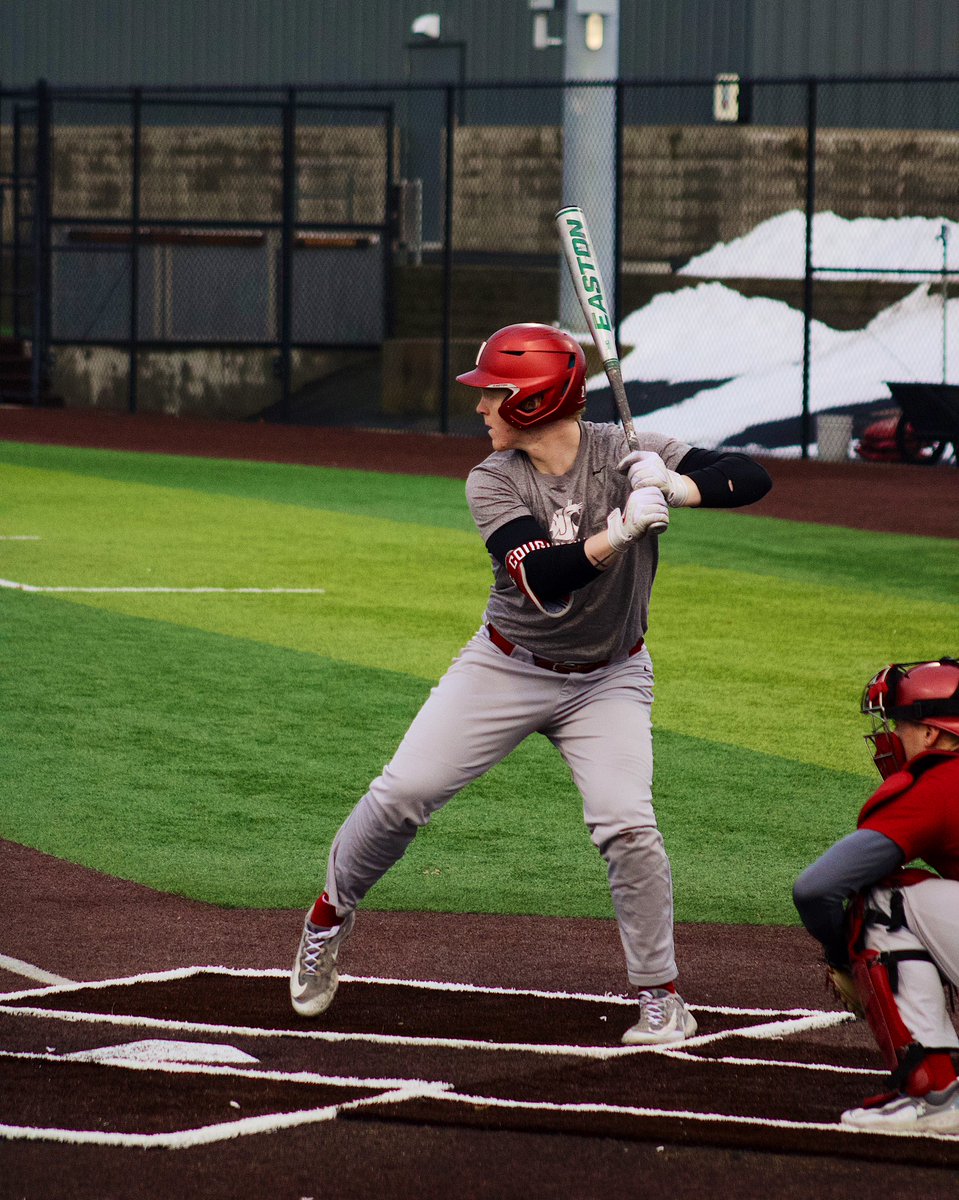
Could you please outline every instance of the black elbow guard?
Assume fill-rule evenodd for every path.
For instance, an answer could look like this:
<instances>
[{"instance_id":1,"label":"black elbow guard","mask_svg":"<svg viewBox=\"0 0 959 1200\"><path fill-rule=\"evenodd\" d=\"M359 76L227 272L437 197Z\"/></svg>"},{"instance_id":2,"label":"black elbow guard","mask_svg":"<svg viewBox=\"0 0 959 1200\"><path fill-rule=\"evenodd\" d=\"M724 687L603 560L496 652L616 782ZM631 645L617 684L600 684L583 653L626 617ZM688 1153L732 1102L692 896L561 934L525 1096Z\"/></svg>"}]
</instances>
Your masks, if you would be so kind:
<instances>
[{"instance_id":1,"label":"black elbow guard","mask_svg":"<svg viewBox=\"0 0 959 1200\"><path fill-rule=\"evenodd\" d=\"M680 463L679 472L689 476L696 484L701 494L703 507L729 508L745 506L763 498L772 487L772 480L764 468L748 456L740 453L692 449Z\"/></svg>"}]
</instances>

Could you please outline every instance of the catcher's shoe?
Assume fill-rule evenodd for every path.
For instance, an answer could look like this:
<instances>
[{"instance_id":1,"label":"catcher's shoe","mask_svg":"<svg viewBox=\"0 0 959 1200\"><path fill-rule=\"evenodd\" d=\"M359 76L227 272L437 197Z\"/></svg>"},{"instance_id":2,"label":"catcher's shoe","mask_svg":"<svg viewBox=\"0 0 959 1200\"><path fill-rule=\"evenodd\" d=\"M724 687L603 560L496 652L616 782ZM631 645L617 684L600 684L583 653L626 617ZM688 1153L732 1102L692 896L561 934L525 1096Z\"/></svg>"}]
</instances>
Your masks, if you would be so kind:
<instances>
[{"instance_id":1,"label":"catcher's shoe","mask_svg":"<svg viewBox=\"0 0 959 1200\"><path fill-rule=\"evenodd\" d=\"M697 1029L697 1023L680 996L663 988L643 989L639 994L639 1007L640 1013L638 1021L623 1034L621 1040L624 1045L663 1044L678 1042L694 1035Z\"/></svg>"},{"instance_id":2,"label":"catcher's shoe","mask_svg":"<svg viewBox=\"0 0 959 1200\"><path fill-rule=\"evenodd\" d=\"M959 1079L941 1092L931 1092L919 1097L900 1095L880 1107L862 1107L848 1110L842 1114L841 1121L843 1125L866 1130L887 1130L959 1134Z\"/></svg>"},{"instance_id":3,"label":"catcher's shoe","mask_svg":"<svg viewBox=\"0 0 959 1200\"><path fill-rule=\"evenodd\" d=\"M313 1017L322 1014L330 1005L337 989L339 979L336 964L340 944L349 935L354 923L354 913L350 912L341 923L331 928L316 926L306 918L297 955L290 978L290 991L293 1008L300 1016Z\"/></svg>"}]
</instances>

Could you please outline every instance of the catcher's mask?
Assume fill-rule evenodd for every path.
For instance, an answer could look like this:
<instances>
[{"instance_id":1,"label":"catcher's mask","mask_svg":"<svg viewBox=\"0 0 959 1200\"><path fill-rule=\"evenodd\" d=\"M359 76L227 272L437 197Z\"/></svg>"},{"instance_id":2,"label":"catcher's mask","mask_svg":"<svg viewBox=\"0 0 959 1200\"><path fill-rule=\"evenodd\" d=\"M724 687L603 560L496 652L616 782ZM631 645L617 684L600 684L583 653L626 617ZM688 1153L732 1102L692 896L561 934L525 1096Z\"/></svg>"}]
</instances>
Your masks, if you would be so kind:
<instances>
[{"instance_id":1,"label":"catcher's mask","mask_svg":"<svg viewBox=\"0 0 959 1200\"><path fill-rule=\"evenodd\" d=\"M872 720L872 732L863 736L872 749L874 761L883 779L905 767L906 757L902 742L894 727L896 720L908 720L938 728L959 736L959 660L945 657L937 660L887 665L871 679L864 690L861 703L861 712Z\"/></svg>"},{"instance_id":2,"label":"catcher's mask","mask_svg":"<svg viewBox=\"0 0 959 1200\"><path fill-rule=\"evenodd\" d=\"M474 369L455 378L470 387L508 389L509 395L501 402L498 413L507 423L518 429L525 429L575 414L585 406L586 359L583 349L571 336L550 326L534 323L522 323L504 327L492 335L480 348Z\"/></svg>"}]
</instances>

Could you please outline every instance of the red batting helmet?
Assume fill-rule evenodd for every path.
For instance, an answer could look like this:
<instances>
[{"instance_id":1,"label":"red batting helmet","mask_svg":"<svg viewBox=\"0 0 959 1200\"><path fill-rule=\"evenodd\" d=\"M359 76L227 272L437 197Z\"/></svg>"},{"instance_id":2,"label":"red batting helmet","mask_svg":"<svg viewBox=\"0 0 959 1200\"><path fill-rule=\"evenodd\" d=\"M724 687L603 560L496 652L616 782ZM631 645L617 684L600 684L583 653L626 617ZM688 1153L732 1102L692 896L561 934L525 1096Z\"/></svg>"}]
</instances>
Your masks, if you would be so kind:
<instances>
[{"instance_id":1,"label":"red batting helmet","mask_svg":"<svg viewBox=\"0 0 959 1200\"><path fill-rule=\"evenodd\" d=\"M575 414L585 406L586 359L582 347L570 335L550 326L534 323L522 323L503 327L481 345L474 370L456 377L459 382L477 388L498 387L508 389L510 393L499 406L499 416L519 430Z\"/></svg>"},{"instance_id":2,"label":"red batting helmet","mask_svg":"<svg viewBox=\"0 0 959 1200\"><path fill-rule=\"evenodd\" d=\"M861 711L872 719L873 730L865 739L872 744L877 767L884 778L903 767L906 760L901 740L891 724L898 720L912 721L931 726L959 736L959 660L945 657L940 659L914 663L892 664L882 669L867 684L862 697Z\"/></svg>"}]
</instances>

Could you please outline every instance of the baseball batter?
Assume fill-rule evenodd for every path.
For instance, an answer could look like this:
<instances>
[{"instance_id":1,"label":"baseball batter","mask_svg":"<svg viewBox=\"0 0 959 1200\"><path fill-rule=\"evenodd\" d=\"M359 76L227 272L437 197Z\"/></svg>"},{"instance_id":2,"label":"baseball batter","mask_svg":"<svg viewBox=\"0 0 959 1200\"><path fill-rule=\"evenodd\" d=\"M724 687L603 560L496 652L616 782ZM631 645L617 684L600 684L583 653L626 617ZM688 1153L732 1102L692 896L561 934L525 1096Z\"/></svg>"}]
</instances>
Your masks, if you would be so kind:
<instances>
[{"instance_id":1,"label":"baseball batter","mask_svg":"<svg viewBox=\"0 0 959 1200\"><path fill-rule=\"evenodd\" d=\"M860 810L857 830L831 847L799 877L794 888L795 903L806 928L823 944L829 977L846 1006L867 1020L892 1075L889 1090L842 1114L842 1123L858 1128L959 1133L959 1082L953 1060L959 1040L947 1010L943 982L959 987L959 660L947 658L885 667L866 686L861 707L874 723L867 736L884 783ZM939 873L904 866L919 858Z\"/></svg>"},{"instance_id":2,"label":"baseball batter","mask_svg":"<svg viewBox=\"0 0 959 1200\"><path fill-rule=\"evenodd\" d=\"M337 985L337 953L364 895L405 852L418 829L457 792L495 765L533 732L545 735L565 759L581 794L590 837L605 861L630 983L639 991L637 1019L622 1037L625 1043L677 1042L694 1033L697 1024L676 990L671 871L651 800L653 666L644 642L658 557L658 534L668 527L670 506L741 506L761 498L771 485L765 470L746 456L699 449L661 434L640 434L642 449L629 454L619 426L584 422L586 359L576 340L548 325L518 324L497 331L480 349L475 369L457 378L480 392L477 408L489 433L493 453L471 471L466 488L471 512L491 557L493 581L482 625L428 697L389 764L339 829L329 854L325 891L307 914L290 985L294 1009L303 1016L317 1016L329 1006Z\"/></svg>"}]
</instances>

